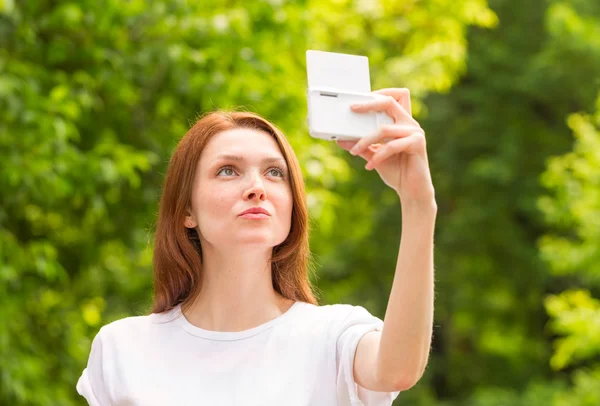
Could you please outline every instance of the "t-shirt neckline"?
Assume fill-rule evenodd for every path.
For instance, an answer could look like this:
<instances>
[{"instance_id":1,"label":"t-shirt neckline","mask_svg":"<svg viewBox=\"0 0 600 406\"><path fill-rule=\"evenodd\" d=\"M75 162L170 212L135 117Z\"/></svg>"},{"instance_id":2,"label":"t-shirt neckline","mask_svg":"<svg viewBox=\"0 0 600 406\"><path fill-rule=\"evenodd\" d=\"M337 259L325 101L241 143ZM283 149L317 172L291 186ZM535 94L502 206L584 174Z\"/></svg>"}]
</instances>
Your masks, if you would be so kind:
<instances>
[{"instance_id":1,"label":"t-shirt neckline","mask_svg":"<svg viewBox=\"0 0 600 406\"><path fill-rule=\"evenodd\" d=\"M177 305L173 310L177 316L177 323L188 333L194 336L212 340L223 341L232 341L245 339L261 333L288 319L297 309L300 305L301 301L296 301L287 311L271 320L250 329L234 332L230 332L207 330L196 326L190 323L181 311L181 304Z\"/></svg>"}]
</instances>

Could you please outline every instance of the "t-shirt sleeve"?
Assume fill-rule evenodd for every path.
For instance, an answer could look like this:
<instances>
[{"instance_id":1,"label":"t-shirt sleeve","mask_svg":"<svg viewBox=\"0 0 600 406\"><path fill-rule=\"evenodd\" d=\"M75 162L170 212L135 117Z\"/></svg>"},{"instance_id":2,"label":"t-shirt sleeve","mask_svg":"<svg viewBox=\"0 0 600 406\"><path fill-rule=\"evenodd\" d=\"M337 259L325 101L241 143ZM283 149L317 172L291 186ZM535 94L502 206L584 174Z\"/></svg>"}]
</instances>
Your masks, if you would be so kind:
<instances>
[{"instance_id":1,"label":"t-shirt sleeve","mask_svg":"<svg viewBox=\"0 0 600 406\"><path fill-rule=\"evenodd\" d=\"M90 406L109 406L110 404L106 383L104 370L107 355L106 347L103 343L103 337L106 333L103 326L93 340L87 366L84 370L77 383L76 388L78 393L85 398Z\"/></svg>"},{"instance_id":2,"label":"t-shirt sleeve","mask_svg":"<svg viewBox=\"0 0 600 406\"><path fill-rule=\"evenodd\" d=\"M338 405L367 406L390 406L400 392L379 392L369 390L357 384L354 378L354 360L357 347L360 340L367 333L373 331L382 331L383 327L383 321L377 317L373 316L364 308L360 306L344 306L346 315L338 334L336 359L337 365L337 391Z\"/></svg>"}]
</instances>

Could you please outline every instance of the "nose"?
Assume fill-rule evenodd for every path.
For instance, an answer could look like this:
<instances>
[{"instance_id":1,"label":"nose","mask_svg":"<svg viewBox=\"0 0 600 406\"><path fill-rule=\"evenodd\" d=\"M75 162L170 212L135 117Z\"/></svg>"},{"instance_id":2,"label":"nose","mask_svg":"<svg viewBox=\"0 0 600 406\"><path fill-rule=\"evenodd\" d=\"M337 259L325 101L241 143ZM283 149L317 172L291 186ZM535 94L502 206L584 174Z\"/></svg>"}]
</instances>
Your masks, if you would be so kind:
<instances>
[{"instance_id":1,"label":"nose","mask_svg":"<svg viewBox=\"0 0 600 406\"><path fill-rule=\"evenodd\" d=\"M260 179L260 175L256 176L255 174L252 178L250 187L244 192L244 199L250 200L254 200L256 199L261 200L265 200L267 196L262 180Z\"/></svg>"}]
</instances>

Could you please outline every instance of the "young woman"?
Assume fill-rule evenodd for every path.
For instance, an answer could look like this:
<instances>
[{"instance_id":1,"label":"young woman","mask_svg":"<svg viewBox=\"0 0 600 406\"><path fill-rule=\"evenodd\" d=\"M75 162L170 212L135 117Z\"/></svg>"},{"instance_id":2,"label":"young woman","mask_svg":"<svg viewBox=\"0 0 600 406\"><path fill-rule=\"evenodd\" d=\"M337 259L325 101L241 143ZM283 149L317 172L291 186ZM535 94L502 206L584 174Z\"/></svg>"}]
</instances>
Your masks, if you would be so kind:
<instances>
[{"instance_id":1,"label":"young woman","mask_svg":"<svg viewBox=\"0 0 600 406\"><path fill-rule=\"evenodd\" d=\"M154 300L151 315L124 318L102 327L93 342L88 364L77 384L77 390L92 405L390 405L400 391L410 388L422 377L428 358L433 322L433 233L437 208L428 165L424 132L410 114L409 92L405 89L384 89L376 92L390 97L352 107L357 112L385 111L396 123L383 128L379 133L356 142L337 142L343 148L369 161L365 168L377 170L384 182L399 194L402 213L402 237L395 274L384 322L361 307L341 304L318 306L308 278L308 220L304 184L297 158L283 134L273 124L252 113L214 111L201 118L180 141L169 163L159 210L154 257Z\"/></svg>"}]
</instances>

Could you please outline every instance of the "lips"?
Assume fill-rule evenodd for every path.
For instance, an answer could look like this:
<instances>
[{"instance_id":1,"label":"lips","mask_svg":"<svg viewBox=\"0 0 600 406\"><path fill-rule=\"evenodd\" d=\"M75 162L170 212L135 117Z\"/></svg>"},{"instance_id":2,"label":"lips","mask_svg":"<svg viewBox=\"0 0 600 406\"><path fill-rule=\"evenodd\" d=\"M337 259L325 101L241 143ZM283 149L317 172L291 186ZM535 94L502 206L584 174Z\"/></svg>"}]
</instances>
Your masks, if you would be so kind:
<instances>
[{"instance_id":1,"label":"lips","mask_svg":"<svg viewBox=\"0 0 600 406\"><path fill-rule=\"evenodd\" d=\"M252 213L257 214L264 214L270 216L271 214L266 209L259 207L252 207L254 208L250 208L239 214L238 216L243 216L243 215Z\"/></svg>"}]
</instances>

